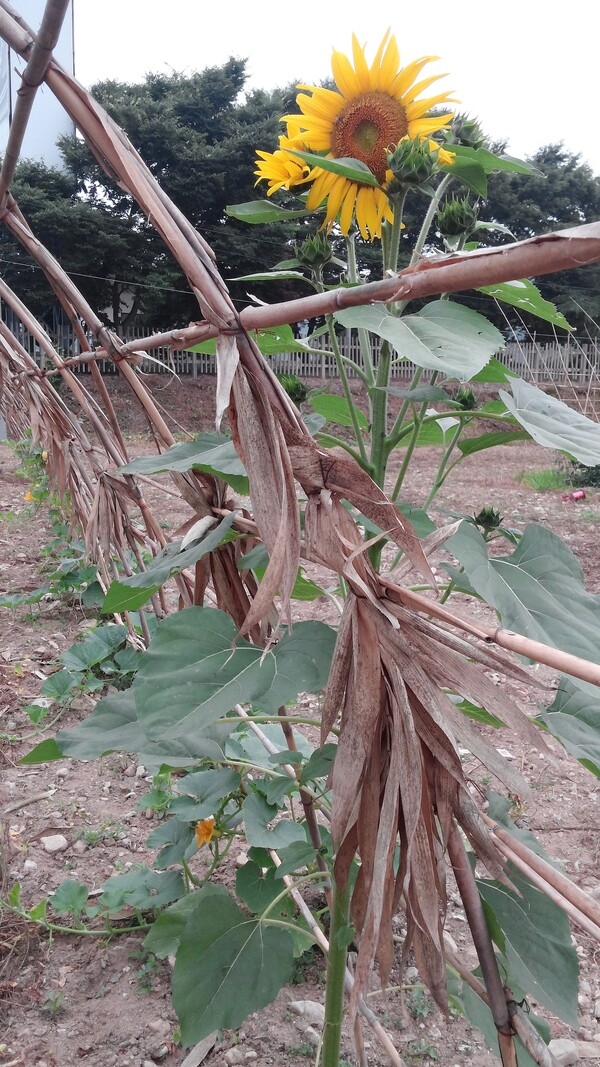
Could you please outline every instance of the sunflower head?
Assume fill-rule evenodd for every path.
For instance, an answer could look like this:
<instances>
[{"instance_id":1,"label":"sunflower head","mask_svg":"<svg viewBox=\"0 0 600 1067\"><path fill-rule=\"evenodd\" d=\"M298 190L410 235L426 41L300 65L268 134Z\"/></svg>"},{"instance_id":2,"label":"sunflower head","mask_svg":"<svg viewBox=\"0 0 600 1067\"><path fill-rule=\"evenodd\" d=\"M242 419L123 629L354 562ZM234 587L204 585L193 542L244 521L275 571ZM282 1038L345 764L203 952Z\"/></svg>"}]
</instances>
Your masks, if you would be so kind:
<instances>
[{"instance_id":1,"label":"sunflower head","mask_svg":"<svg viewBox=\"0 0 600 1067\"><path fill-rule=\"evenodd\" d=\"M325 228L329 230L335 221L346 235L355 221L363 237L370 239L380 237L383 222L393 220L392 208L386 194L391 175L387 157L404 139L422 141L449 127L453 115L444 108L451 101L446 91L423 95L442 75L421 76L423 69L434 57L423 57L402 68L396 38L387 31L371 63L367 62L364 49L354 35L352 41L352 59L334 50L332 68L336 89L304 85L296 100L300 113L286 116L281 120L287 123L287 150L294 147L336 159L355 158L366 165L378 181L375 186L315 166L302 180L310 185L307 200L308 210L325 209ZM258 175L272 183L268 193L300 183L287 171L272 180L275 163L270 160L267 167L264 153L259 153L263 159Z\"/></svg>"}]
</instances>

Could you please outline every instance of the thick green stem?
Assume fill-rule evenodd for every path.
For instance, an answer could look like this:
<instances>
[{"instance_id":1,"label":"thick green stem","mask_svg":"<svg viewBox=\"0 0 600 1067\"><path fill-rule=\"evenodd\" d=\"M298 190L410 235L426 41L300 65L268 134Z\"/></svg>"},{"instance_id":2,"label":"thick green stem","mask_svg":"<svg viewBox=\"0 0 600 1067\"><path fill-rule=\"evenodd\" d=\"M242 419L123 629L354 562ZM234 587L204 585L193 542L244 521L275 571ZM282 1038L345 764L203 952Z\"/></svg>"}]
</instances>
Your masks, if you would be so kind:
<instances>
[{"instance_id":1,"label":"thick green stem","mask_svg":"<svg viewBox=\"0 0 600 1067\"><path fill-rule=\"evenodd\" d=\"M388 452L387 446L388 388L392 358L391 345L384 339L381 344L376 379L376 386L371 395L371 461L372 475L377 484L383 487L385 478Z\"/></svg>"},{"instance_id":2,"label":"thick green stem","mask_svg":"<svg viewBox=\"0 0 600 1067\"><path fill-rule=\"evenodd\" d=\"M366 448L352 396L345 367L334 328L333 316L327 316L326 320L330 336L331 346L336 363L344 395L347 402L357 445L359 450L361 466L367 471L371 470Z\"/></svg>"},{"instance_id":3,"label":"thick green stem","mask_svg":"<svg viewBox=\"0 0 600 1067\"><path fill-rule=\"evenodd\" d=\"M410 259L410 266L414 266L421 256L431 225L442 198L453 178L452 174L446 174L441 180L429 205L429 207L424 219ZM395 306L400 315L409 301L405 300L397 303Z\"/></svg>"},{"instance_id":4,"label":"thick green stem","mask_svg":"<svg viewBox=\"0 0 600 1067\"><path fill-rule=\"evenodd\" d=\"M428 233L441 200L449 185L453 179L453 175L447 173L440 182L430 203L429 207L422 224L417 240L414 247L410 262L411 267L417 262L421 255Z\"/></svg>"},{"instance_id":5,"label":"thick green stem","mask_svg":"<svg viewBox=\"0 0 600 1067\"><path fill-rule=\"evenodd\" d=\"M363 368L360 373L361 378L367 387L373 387L375 380L375 373L372 355L369 331L359 327L357 331ZM353 284L358 284L359 280L356 256L356 251L354 234L346 238L347 256L347 271L348 281Z\"/></svg>"},{"instance_id":6,"label":"thick green stem","mask_svg":"<svg viewBox=\"0 0 600 1067\"><path fill-rule=\"evenodd\" d=\"M322 1055L323 1067L339 1067L341 1032L344 1004L344 990L347 950L346 940L344 935L348 922L349 903L351 888L349 880L343 890L334 883L330 929L325 1008L325 1018L323 1034Z\"/></svg>"},{"instance_id":7,"label":"thick green stem","mask_svg":"<svg viewBox=\"0 0 600 1067\"><path fill-rule=\"evenodd\" d=\"M382 235L383 268L384 276L387 271L396 272L398 265L399 245L402 226L402 222L403 210L406 197L406 191L394 202L393 208L394 212L393 222L390 224L384 224Z\"/></svg>"}]
</instances>

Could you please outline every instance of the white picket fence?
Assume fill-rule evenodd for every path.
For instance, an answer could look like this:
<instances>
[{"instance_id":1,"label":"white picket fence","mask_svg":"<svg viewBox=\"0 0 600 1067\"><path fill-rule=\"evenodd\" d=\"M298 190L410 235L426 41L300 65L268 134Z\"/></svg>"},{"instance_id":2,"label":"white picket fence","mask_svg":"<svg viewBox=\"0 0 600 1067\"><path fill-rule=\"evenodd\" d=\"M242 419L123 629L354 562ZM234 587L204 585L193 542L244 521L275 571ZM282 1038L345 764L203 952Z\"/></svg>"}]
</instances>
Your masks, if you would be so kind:
<instances>
[{"instance_id":1,"label":"white picket fence","mask_svg":"<svg viewBox=\"0 0 600 1067\"><path fill-rule=\"evenodd\" d=\"M589 388L600 384L600 341L579 341L571 337L566 344L529 342L507 344L505 348L497 353L497 358L511 370L530 381L537 383L569 384ZM312 351L282 353L268 357L269 363L277 373L293 374L299 377L324 380L337 377L338 371L326 337L320 337L311 342ZM216 356L186 350L182 351L164 346L152 350L141 365L141 370L146 374L168 373L195 379L205 375L216 375ZM78 354L79 349L70 327L64 327L52 337L56 348L65 359ZM356 334L347 331L337 338L342 355L360 366L362 362ZM392 364L393 379L410 380L415 370L415 365L408 361L398 359ZM18 338L40 365L48 365L33 338L23 333ZM107 375L118 373L111 360L99 360L98 365L102 373ZM73 367L76 372L83 375L89 374L89 364L84 362ZM357 370L351 365L345 365L349 378L357 377ZM373 348L373 360L377 361L379 344L375 337Z\"/></svg>"}]
</instances>

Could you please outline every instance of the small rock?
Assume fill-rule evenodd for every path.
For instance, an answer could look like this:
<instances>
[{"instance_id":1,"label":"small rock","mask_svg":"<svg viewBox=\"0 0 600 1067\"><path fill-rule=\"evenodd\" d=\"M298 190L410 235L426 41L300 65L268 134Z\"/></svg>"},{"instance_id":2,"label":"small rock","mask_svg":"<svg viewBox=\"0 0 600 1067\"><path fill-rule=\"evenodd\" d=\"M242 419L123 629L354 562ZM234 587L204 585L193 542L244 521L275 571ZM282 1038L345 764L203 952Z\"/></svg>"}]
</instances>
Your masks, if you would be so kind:
<instances>
[{"instance_id":1,"label":"small rock","mask_svg":"<svg viewBox=\"0 0 600 1067\"><path fill-rule=\"evenodd\" d=\"M244 1051L240 1046L234 1046L226 1051L223 1058L228 1067L234 1067L234 1065L242 1064L245 1060Z\"/></svg>"},{"instance_id":2,"label":"small rock","mask_svg":"<svg viewBox=\"0 0 600 1067\"><path fill-rule=\"evenodd\" d=\"M133 764L131 764L126 767L124 771L124 775L128 777L135 777L136 773L136 766Z\"/></svg>"},{"instance_id":3,"label":"small rock","mask_svg":"<svg viewBox=\"0 0 600 1067\"><path fill-rule=\"evenodd\" d=\"M552 1039L547 1047L561 1067L569 1067L569 1065L576 1064L578 1060L578 1055L575 1042L569 1039Z\"/></svg>"},{"instance_id":4,"label":"small rock","mask_svg":"<svg viewBox=\"0 0 600 1067\"><path fill-rule=\"evenodd\" d=\"M59 767L56 773L58 778L65 778L68 776L70 772L68 767Z\"/></svg>"},{"instance_id":5,"label":"small rock","mask_svg":"<svg viewBox=\"0 0 600 1067\"><path fill-rule=\"evenodd\" d=\"M165 1019L155 1019L148 1022L148 1028L152 1033L159 1034L165 1034L170 1032L170 1025Z\"/></svg>"},{"instance_id":6,"label":"small rock","mask_svg":"<svg viewBox=\"0 0 600 1067\"><path fill-rule=\"evenodd\" d=\"M150 1053L154 1061L158 1063L164 1059L169 1053L169 1046L163 1043L157 1047L150 1050Z\"/></svg>"},{"instance_id":7,"label":"small rock","mask_svg":"<svg viewBox=\"0 0 600 1067\"><path fill-rule=\"evenodd\" d=\"M68 846L68 841L62 834L56 834L40 838L42 846L47 853L54 854L65 850Z\"/></svg>"},{"instance_id":8,"label":"small rock","mask_svg":"<svg viewBox=\"0 0 600 1067\"><path fill-rule=\"evenodd\" d=\"M594 1018L596 1019L600 1019L600 999L597 999L594 1004Z\"/></svg>"},{"instance_id":9,"label":"small rock","mask_svg":"<svg viewBox=\"0 0 600 1067\"><path fill-rule=\"evenodd\" d=\"M29 873L35 871L37 868L37 862L27 858L24 862L23 867L25 873Z\"/></svg>"},{"instance_id":10,"label":"small rock","mask_svg":"<svg viewBox=\"0 0 600 1067\"><path fill-rule=\"evenodd\" d=\"M146 777L147 773L146 768L142 765L138 765L135 771L135 778L142 778Z\"/></svg>"},{"instance_id":11,"label":"small rock","mask_svg":"<svg viewBox=\"0 0 600 1067\"><path fill-rule=\"evenodd\" d=\"M315 1028L309 1025L303 1032L303 1038L314 1047L318 1047L320 1043L321 1039L319 1034Z\"/></svg>"},{"instance_id":12,"label":"small rock","mask_svg":"<svg viewBox=\"0 0 600 1067\"><path fill-rule=\"evenodd\" d=\"M417 967L411 966L406 969L405 973L405 977L407 981L411 982L416 980L419 976Z\"/></svg>"},{"instance_id":13,"label":"small rock","mask_svg":"<svg viewBox=\"0 0 600 1067\"><path fill-rule=\"evenodd\" d=\"M322 1027L324 1023L325 1015L325 1008L321 1003L307 1000L297 1001L288 1003L288 1009L294 1014L299 1016L310 1025Z\"/></svg>"},{"instance_id":14,"label":"small rock","mask_svg":"<svg viewBox=\"0 0 600 1067\"><path fill-rule=\"evenodd\" d=\"M244 1054L244 1061L247 1062L253 1061L258 1058L258 1054L252 1049L247 1049Z\"/></svg>"},{"instance_id":15,"label":"small rock","mask_svg":"<svg viewBox=\"0 0 600 1067\"><path fill-rule=\"evenodd\" d=\"M81 839L77 839L73 844L72 849L75 853L80 854L84 853L88 849L85 841Z\"/></svg>"}]
</instances>

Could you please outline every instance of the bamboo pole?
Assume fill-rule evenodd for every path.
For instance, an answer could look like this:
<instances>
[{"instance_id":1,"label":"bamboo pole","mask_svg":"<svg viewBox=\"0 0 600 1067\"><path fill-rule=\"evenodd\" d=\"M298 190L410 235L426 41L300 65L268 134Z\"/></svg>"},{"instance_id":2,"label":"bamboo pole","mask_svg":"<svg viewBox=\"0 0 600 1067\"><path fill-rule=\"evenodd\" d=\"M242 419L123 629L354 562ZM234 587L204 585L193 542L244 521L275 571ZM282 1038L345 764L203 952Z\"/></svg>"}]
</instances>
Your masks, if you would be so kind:
<instances>
[{"instance_id":1,"label":"bamboo pole","mask_svg":"<svg viewBox=\"0 0 600 1067\"><path fill-rule=\"evenodd\" d=\"M63 20L69 5L69 0L47 0L41 24L32 47L30 57L22 76L22 83L17 93L17 99L7 141L0 177L0 212L3 208L7 192L14 176L28 122L37 90L43 81L62 27Z\"/></svg>"}]
</instances>

